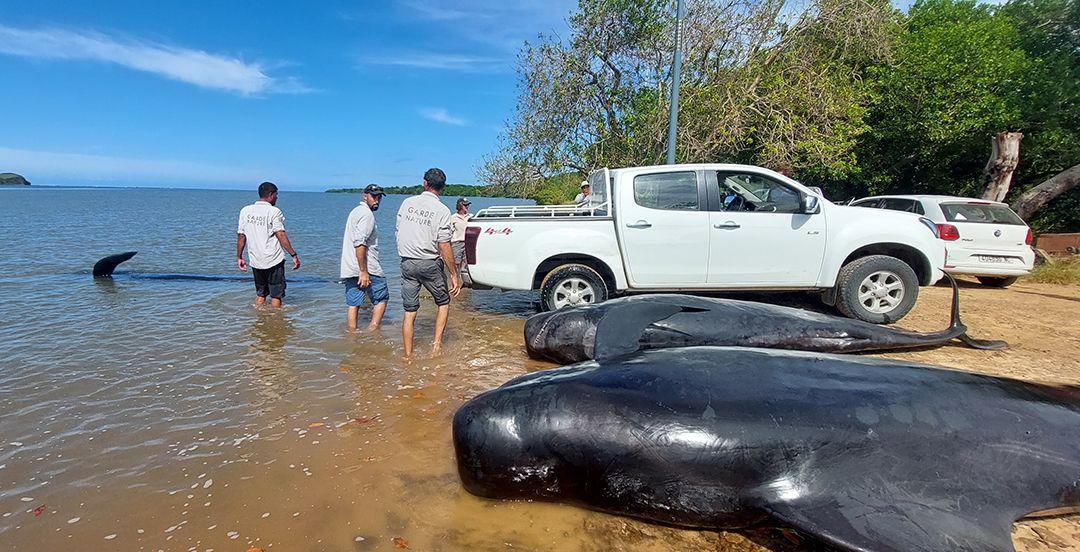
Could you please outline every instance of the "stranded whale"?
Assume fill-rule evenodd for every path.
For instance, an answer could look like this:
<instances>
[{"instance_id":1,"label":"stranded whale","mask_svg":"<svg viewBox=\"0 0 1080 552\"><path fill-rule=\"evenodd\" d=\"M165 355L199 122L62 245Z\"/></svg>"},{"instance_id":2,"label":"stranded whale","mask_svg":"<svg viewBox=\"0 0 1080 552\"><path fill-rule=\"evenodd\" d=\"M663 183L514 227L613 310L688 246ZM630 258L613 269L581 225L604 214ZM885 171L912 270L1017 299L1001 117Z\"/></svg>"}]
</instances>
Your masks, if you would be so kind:
<instances>
[{"instance_id":1,"label":"stranded whale","mask_svg":"<svg viewBox=\"0 0 1080 552\"><path fill-rule=\"evenodd\" d=\"M969 337L959 315L959 290L950 276L953 289L951 320L949 328L938 332L920 333L789 307L748 301L669 294L629 296L597 304L537 314L527 319L524 330L526 346L529 356L566 364L595 358L599 360L633 352L637 350L700 345L757 347L822 352L858 352L895 350L936 346L958 339L969 346L982 349L1000 349L1007 345L1001 341L977 340Z\"/></svg>"},{"instance_id":2,"label":"stranded whale","mask_svg":"<svg viewBox=\"0 0 1080 552\"><path fill-rule=\"evenodd\" d=\"M1011 551L1010 523L1029 514L1080 511L1080 387L1051 387L903 362L864 357L747 348L693 347L638 352L606 363L591 362L528 374L473 398L457 411L452 424L460 480L468 492L487 498L559 501L666 524L703 529L737 529L772 520L793 527L841 550L970 551Z\"/></svg>"}]
</instances>

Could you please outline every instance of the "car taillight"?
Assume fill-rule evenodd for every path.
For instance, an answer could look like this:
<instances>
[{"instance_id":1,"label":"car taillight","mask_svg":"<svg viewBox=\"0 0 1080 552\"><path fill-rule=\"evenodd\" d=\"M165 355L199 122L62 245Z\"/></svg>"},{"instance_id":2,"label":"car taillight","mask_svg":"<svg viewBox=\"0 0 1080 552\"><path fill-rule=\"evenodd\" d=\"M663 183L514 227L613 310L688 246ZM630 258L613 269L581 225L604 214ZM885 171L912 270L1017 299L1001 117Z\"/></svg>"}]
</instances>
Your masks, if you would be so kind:
<instances>
[{"instance_id":1,"label":"car taillight","mask_svg":"<svg viewBox=\"0 0 1080 552\"><path fill-rule=\"evenodd\" d=\"M958 229L954 225L948 224L942 224L940 223L936 225L940 239L947 241L955 241L959 239L960 235Z\"/></svg>"},{"instance_id":2,"label":"car taillight","mask_svg":"<svg viewBox=\"0 0 1080 552\"><path fill-rule=\"evenodd\" d=\"M1033 242L1033 235L1032 231L1029 227L1027 233L1025 240L1025 244L1030 246Z\"/></svg>"}]
</instances>

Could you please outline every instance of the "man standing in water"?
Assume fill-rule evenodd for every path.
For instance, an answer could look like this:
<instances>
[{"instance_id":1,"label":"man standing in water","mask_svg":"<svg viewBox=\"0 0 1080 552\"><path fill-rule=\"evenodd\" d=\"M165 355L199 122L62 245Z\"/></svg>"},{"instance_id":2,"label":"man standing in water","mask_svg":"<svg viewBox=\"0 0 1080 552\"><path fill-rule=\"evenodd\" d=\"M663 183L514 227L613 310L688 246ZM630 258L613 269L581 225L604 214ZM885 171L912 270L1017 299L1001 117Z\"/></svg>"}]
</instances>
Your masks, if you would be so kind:
<instances>
[{"instance_id":1,"label":"man standing in water","mask_svg":"<svg viewBox=\"0 0 1080 552\"><path fill-rule=\"evenodd\" d=\"M256 307L262 306L269 295L271 307L280 307L285 293L284 253L287 251L293 258L293 270L300 269L300 260L284 229L284 214L276 206L278 195L278 188L272 182L263 182L258 189L260 199L252 205L245 206L240 212L237 234L237 265L240 270L247 270L249 263L245 261L243 254L246 245L256 288Z\"/></svg>"},{"instance_id":2,"label":"man standing in water","mask_svg":"<svg viewBox=\"0 0 1080 552\"><path fill-rule=\"evenodd\" d=\"M377 330L386 309L389 297L387 283L383 275L379 259L377 227L374 212L378 210L382 198L385 194L381 187L371 184L363 189L362 202L350 212L344 232L340 266L340 276L345 282L345 296L348 309L347 318L349 330L357 330L359 308L363 303L365 295L373 306L372 318L367 330L372 331Z\"/></svg>"},{"instance_id":3,"label":"man standing in water","mask_svg":"<svg viewBox=\"0 0 1080 552\"><path fill-rule=\"evenodd\" d=\"M439 196L445 186L446 178L442 170L433 167L424 174L423 192L404 201L397 214L397 248L401 258L402 296L404 315L402 329L406 358L411 358L413 349L414 322L420 305L419 294L422 285L432 295L438 307L432 356L440 354L443 336L447 322L451 297L456 296L460 290L460 282L450 243L452 235L450 209L441 203ZM448 290L443 266L449 268L451 282Z\"/></svg>"},{"instance_id":4,"label":"man standing in water","mask_svg":"<svg viewBox=\"0 0 1080 552\"><path fill-rule=\"evenodd\" d=\"M451 228L452 232L451 245L453 256L458 272L459 277L465 266L465 236L468 223L469 206L472 203L464 197L459 197L456 202L456 212L451 219Z\"/></svg>"}]
</instances>

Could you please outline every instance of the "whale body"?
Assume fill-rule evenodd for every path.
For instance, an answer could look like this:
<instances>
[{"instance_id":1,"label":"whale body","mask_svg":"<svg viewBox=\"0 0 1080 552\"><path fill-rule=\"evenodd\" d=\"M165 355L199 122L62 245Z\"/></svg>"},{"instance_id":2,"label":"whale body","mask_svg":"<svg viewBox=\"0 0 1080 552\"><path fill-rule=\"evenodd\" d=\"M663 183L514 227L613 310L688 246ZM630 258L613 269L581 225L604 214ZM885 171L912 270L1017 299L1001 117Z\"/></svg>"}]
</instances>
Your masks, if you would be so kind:
<instances>
[{"instance_id":1,"label":"whale body","mask_svg":"<svg viewBox=\"0 0 1080 552\"><path fill-rule=\"evenodd\" d=\"M485 498L565 502L604 512L689 528L734 530L765 522L787 525L841 550L966 551L1011 551L1011 522L1030 514L1080 512L1080 388L1047 386L877 358L746 348L694 347L641 351L606 362L588 362L518 377L465 403L454 415L453 436L460 479L466 491Z\"/></svg>"}]
</instances>

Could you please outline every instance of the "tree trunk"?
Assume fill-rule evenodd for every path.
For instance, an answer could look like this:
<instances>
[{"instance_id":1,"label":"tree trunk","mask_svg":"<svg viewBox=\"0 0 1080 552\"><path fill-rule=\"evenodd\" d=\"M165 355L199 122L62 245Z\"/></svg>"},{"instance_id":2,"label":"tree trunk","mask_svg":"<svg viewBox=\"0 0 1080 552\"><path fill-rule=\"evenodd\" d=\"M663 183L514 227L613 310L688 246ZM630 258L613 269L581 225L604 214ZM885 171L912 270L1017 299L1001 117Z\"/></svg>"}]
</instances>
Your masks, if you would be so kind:
<instances>
[{"instance_id":1,"label":"tree trunk","mask_svg":"<svg viewBox=\"0 0 1080 552\"><path fill-rule=\"evenodd\" d=\"M992 201L1003 201L1007 194L1011 184L1013 173L1019 162L1019 152L1022 133L1016 132L1000 132L992 138L992 152L984 171L984 190L980 198Z\"/></svg>"},{"instance_id":2,"label":"tree trunk","mask_svg":"<svg viewBox=\"0 0 1080 552\"><path fill-rule=\"evenodd\" d=\"M1066 192L1080 184L1080 163L1056 175L1022 194L1011 206L1021 218L1028 220L1031 216L1048 202L1058 196Z\"/></svg>"}]
</instances>

